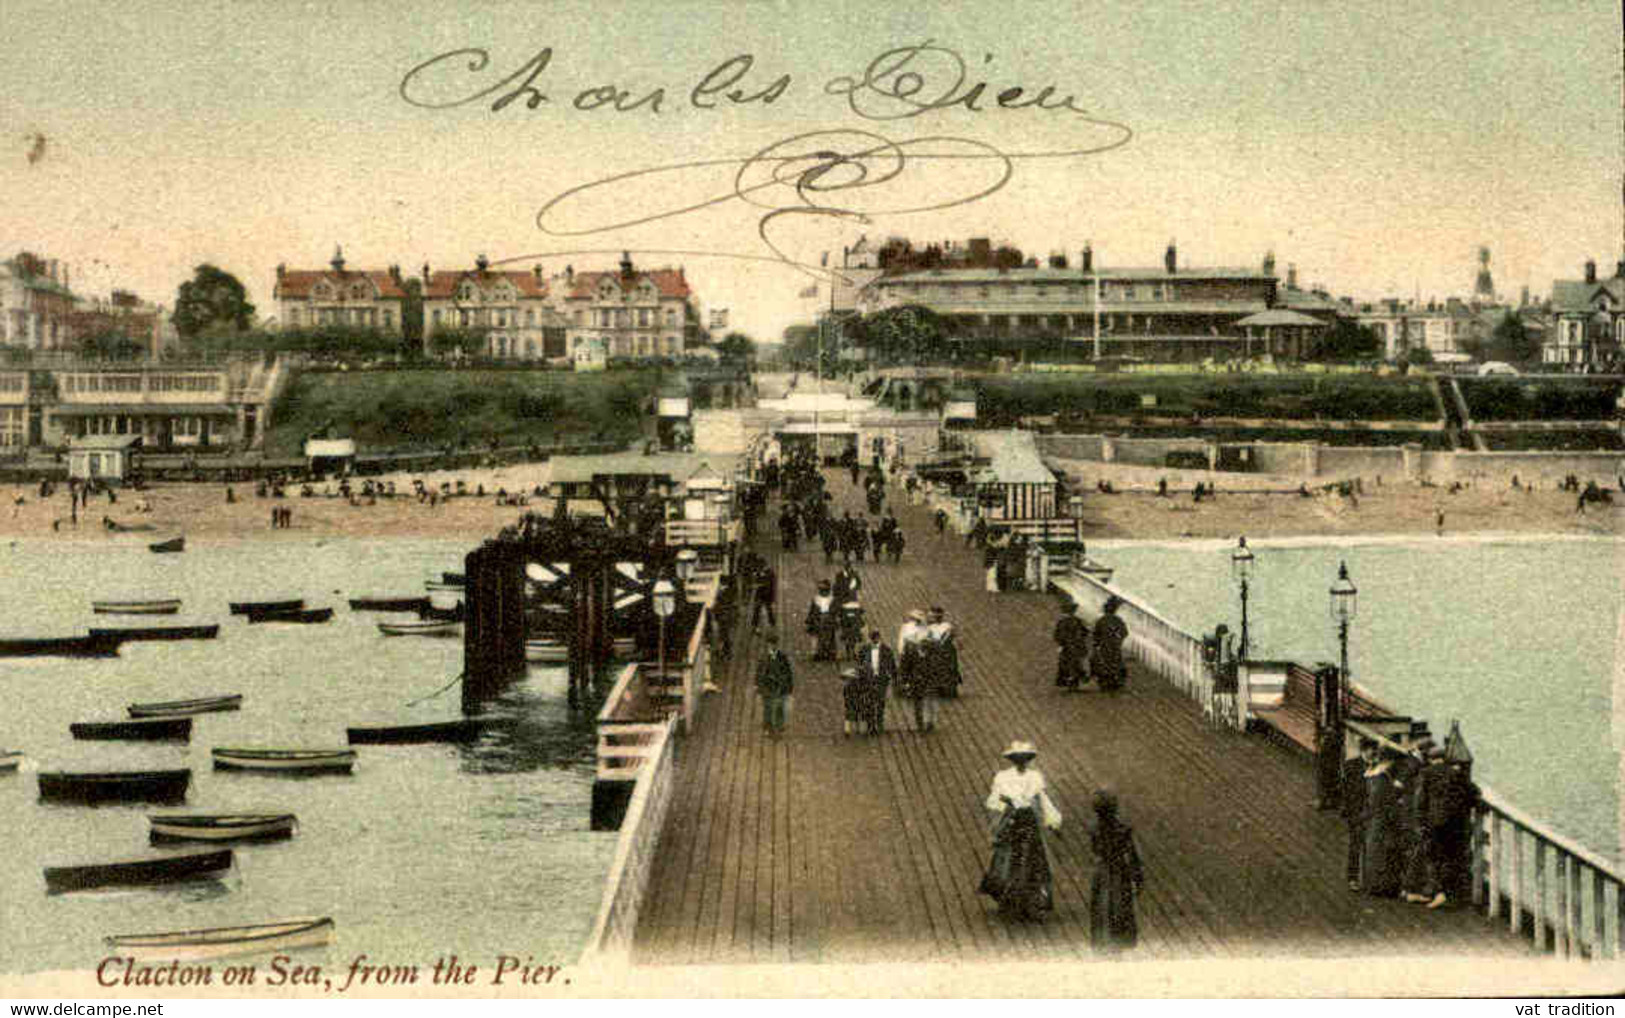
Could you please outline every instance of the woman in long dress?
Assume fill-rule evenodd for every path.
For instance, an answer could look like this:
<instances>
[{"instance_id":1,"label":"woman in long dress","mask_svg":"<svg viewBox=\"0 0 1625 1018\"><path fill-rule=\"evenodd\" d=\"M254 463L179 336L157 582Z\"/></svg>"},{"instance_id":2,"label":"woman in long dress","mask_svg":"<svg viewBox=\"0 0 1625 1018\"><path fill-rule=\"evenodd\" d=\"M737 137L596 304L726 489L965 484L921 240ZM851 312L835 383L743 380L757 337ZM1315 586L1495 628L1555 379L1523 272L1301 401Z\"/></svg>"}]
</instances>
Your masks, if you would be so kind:
<instances>
[{"instance_id":1,"label":"woman in long dress","mask_svg":"<svg viewBox=\"0 0 1625 1018\"><path fill-rule=\"evenodd\" d=\"M1403 811L1404 798L1408 791L1394 767L1399 755L1396 750L1385 749L1382 759L1366 772L1366 809L1365 838L1360 867L1361 890L1370 896L1393 897L1399 893L1405 862L1406 835Z\"/></svg>"},{"instance_id":2,"label":"woman in long dress","mask_svg":"<svg viewBox=\"0 0 1625 1018\"><path fill-rule=\"evenodd\" d=\"M1126 663L1123 658L1123 645L1128 636L1128 628L1116 612L1122 603L1122 599L1113 594L1108 598L1103 607L1101 616L1094 627L1091 669L1094 677L1102 690L1115 691L1122 689L1127 675Z\"/></svg>"},{"instance_id":3,"label":"woman in long dress","mask_svg":"<svg viewBox=\"0 0 1625 1018\"><path fill-rule=\"evenodd\" d=\"M1090 830L1090 839L1095 865L1091 886L1090 923L1092 945L1098 952L1110 952L1135 947L1138 938L1136 898L1144 880L1143 869L1134 841L1132 828L1120 819L1116 795L1103 789L1096 792L1093 801L1095 821Z\"/></svg>"},{"instance_id":4,"label":"woman in long dress","mask_svg":"<svg viewBox=\"0 0 1625 1018\"><path fill-rule=\"evenodd\" d=\"M995 815L992 858L979 887L980 893L988 894L998 902L1000 914L1008 918L1039 921L1054 908L1052 877L1042 829L1058 830L1063 818L1048 796L1042 773L1029 765L1038 753L1030 742L1015 741L1002 754L1012 765L995 775L985 807Z\"/></svg>"}]
</instances>

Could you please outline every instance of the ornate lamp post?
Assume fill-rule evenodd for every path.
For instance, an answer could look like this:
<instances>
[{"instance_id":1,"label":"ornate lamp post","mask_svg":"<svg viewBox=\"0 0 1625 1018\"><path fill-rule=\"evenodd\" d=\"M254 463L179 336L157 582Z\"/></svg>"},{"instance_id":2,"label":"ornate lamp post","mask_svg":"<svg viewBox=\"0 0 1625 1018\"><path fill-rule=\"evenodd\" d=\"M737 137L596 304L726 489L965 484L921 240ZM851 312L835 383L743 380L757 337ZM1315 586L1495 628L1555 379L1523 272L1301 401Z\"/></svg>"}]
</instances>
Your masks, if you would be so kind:
<instances>
[{"instance_id":1,"label":"ornate lamp post","mask_svg":"<svg viewBox=\"0 0 1625 1018\"><path fill-rule=\"evenodd\" d=\"M675 612L675 588L671 582L662 577L653 587L653 608L659 619L659 671L663 682L665 674L665 662L664 658L666 621Z\"/></svg>"},{"instance_id":2,"label":"ornate lamp post","mask_svg":"<svg viewBox=\"0 0 1625 1018\"><path fill-rule=\"evenodd\" d=\"M1249 654L1248 603L1249 584L1255 563L1254 553L1247 547L1245 536L1238 537L1238 544L1231 557L1232 576L1238 582L1241 604L1241 622L1239 652L1239 661L1247 661Z\"/></svg>"},{"instance_id":3,"label":"ornate lamp post","mask_svg":"<svg viewBox=\"0 0 1625 1018\"><path fill-rule=\"evenodd\" d=\"M1337 808L1341 801L1341 768L1345 752L1344 725L1344 708L1349 677L1348 650L1348 633L1350 624L1357 614L1357 589L1348 576L1346 562L1340 562L1338 578L1329 589L1329 615L1337 623L1340 649L1340 664L1335 672L1328 667L1317 675L1317 742L1319 807L1323 809Z\"/></svg>"}]
</instances>

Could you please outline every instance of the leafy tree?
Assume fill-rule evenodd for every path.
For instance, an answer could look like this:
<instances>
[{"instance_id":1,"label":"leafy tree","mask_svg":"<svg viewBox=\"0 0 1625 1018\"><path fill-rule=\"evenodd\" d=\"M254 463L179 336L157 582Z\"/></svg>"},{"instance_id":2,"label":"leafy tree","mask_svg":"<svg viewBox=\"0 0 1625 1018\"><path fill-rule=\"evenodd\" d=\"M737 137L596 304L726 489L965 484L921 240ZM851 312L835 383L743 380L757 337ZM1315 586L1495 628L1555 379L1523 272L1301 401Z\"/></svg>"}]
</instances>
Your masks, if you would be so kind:
<instances>
[{"instance_id":1,"label":"leafy tree","mask_svg":"<svg viewBox=\"0 0 1625 1018\"><path fill-rule=\"evenodd\" d=\"M1375 331L1368 326L1362 326L1351 320L1339 317L1316 338L1311 355L1313 360L1328 361L1350 361L1372 359L1381 355L1381 343Z\"/></svg>"},{"instance_id":2,"label":"leafy tree","mask_svg":"<svg viewBox=\"0 0 1625 1018\"><path fill-rule=\"evenodd\" d=\"M189 341L210 332L244 332L249 329L256 309L246 298L246 290L236 277L207 262L196 267L193 278L181 284L178 290L172 320L180 337Z\"/></svg>"},{"instance_id":3,"label":"leafy tree","mask_svg":"<svg viewBox=\"0 0 1625 1018\"><path fill-rule=\"evenodd\" d=\"M481 328L452 328L438 331L431 336L429 342L431 353L437 356L442 356L457 352L466 357L483 357L489 349L488 330Z\"/></svg>"},{"instance_id":4,"label":"leafy tree","mask_svg":"<svg viewBox=\"0 0 1625 1018\"><path fill-rule=\"evenodd\" d=\"M1539 340L1526 329L1520 317L1514 313L1508 313L1496 326L1485 349L1490 358L1515 363L1534 361L1540 358Z\"/></svg>"},{"instance_id":5,"label":"leafy tree","mask_svg":"<svg viewBox=\"0 0 1625 1018\"><path fill-rule=\"evenodd\" d=\"M722 363L744 367L755 359L755 343L745 334L738 332L730 332L715 346Z\"/></svg>"},{"instance_id":6,"label":"leafy tree","mask_svg":"<svg viewBox=\"0 0 1625 1018\"><path fill-rule=\"evenodd\" d=\"M912 304L880 311L848 322L842 329L859 345L866 347L876 360L882 362L918 364L948 359L947 332L941 316L925 306Z\"/></svg>"}]
</instances>

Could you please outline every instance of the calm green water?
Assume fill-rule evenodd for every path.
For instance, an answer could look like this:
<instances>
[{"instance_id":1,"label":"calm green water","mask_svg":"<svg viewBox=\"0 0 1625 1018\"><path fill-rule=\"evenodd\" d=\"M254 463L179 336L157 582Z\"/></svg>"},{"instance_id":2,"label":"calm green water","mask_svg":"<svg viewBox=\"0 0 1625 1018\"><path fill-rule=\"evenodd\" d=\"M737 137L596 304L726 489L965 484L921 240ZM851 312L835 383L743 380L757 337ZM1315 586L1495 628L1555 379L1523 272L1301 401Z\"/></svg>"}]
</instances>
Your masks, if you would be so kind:
<instances>
[{"instance_id":1,"label":"calm green water","mask_svg":"<svg viewBox=\"0 0 1625 1018\"><path fill-rule=\"evenodd\" d=\"M116 539L77 546L0 545L0 632L45 636L81 630L92 622L91 598L166 596L184 598L181 619L222 623L217 641L127 644L115 660L0 662L0 746L28 752L21 774L0 775L6 851L0 854L0 971L21 972L92 966L104 956L103 935L236 924L311 914L335 916L337 941L325 951L302 952L302 961L346 968L358 953L385 964L430 965L443 953L490 965L502 953L567 964L577 958L595 916L616 835L588 831L594 740L592 724L568 711L563 669L535 669L488 707L508 722L469 746L363 746L353 777L284 778L212 771L210 747L224 745L343 746L347 725L441 720L459 716L457 686L414 706L461 671L461 639L382 638L374 623L389 616L349 611L347 596L417 594L443 570L460 570L464 544L429 541L286 543L191 548L182 555L150 555L143 541ZM170 850L148 847L146 813L163 812L291 811L299 814L300 833L289 842L240 848L234 878L180 889L45 895L42 866L137 858ZM193 786L184 807L47 805L37 801L37 771L134 769L192 767ZM118 719L129 702L223 693L244 693L243 710L196 717L190 745L78 742L68 735L71 721ZM338 609L326 626L251 625L227 612L227 601L303 595L309 605Z\"/></svg>"},{"instance_id":2,"label":"calm green water","mask_svg":"<svg viewBox=\"0 0 1625 1018\"><path fill-rule=\"evenodd\" d=\"M1249 593L1249 629L1255 658L1295 660L1305 664L1338 660L1337 631L1329 616L1328 591L1343 560L1359 591L1358 616L1351 627L1349 646L1353 678L1398 711L1427 719L1440 739L1457 718L1475 758L1475 777L1523 809L1607 858L1621 859L1620 754L1625 733L1615 721L1616 644L1619 634L1625 544L1602 540L1416 540L1352 544L1248 542L1258 558ZM1233 542L1174 546L1101 544L1090 550L1116 568L1114 583L1192 633L1211 632L1220 621L1239 633L1239 594L1229 572Z\"/></svg>"}]
</instances>

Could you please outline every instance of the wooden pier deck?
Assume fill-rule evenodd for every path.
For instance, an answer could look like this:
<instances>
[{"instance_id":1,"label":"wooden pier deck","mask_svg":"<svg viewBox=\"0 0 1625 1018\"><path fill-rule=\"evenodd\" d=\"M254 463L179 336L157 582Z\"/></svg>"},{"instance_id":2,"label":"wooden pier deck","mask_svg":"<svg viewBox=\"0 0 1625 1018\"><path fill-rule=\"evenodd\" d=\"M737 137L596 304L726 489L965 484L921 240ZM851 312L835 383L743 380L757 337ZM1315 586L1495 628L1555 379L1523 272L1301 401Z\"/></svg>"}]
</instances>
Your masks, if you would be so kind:
<instances>
[{"instance_id":1,"label":"wooden pier deck","mask_svg":"<svg viewBox=\"0 0 1625 1018\"><path fill-rule=\"evenodd\" d=\"M843 738L838 665L811 662L801 623L817 579L833 574L815 543L784 554L770 519L756 546L773 560L780 579L779 628L796 663L796 692L787 737L764 737L752 677L762 642L749 636L748 617L692 732L679 746L675 789L632 952L634 964L983 962L1090 959L1088 900L1092 867L1086 834L1091 794L1100 785L1116 789L1138 840L1148 876L1139 907L1142 959L1331 958L1347 957L1532 958L1532 948L1468 908L1438 910L1351 893L1344 880L1346 829L1337 814L1316 811L1312 768L1305 757L1261 737L1213 728L1192 702L1148 672L1134 667L1124 694L1062 693L1054 689L1054 595L985 592L980 556L951 531L939 540L925 511L898 499L894 509L910 542L900 565L866 563L860 567L866 613L890 645L907 610L942 605L958 629L965 691L944 705L936 732L919 735L893 705L885 736ZM1031 740L1066 824L1050 842L1058 908L1043 924L1007 924L976 888L991 845L984 800L1004 746L1015 738ZM861 497L843 475L826 470L837 511L862 509Z\"/></svg>"}]
</instances>

